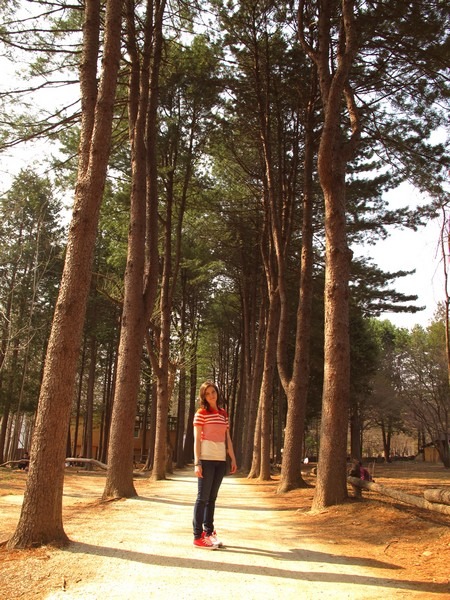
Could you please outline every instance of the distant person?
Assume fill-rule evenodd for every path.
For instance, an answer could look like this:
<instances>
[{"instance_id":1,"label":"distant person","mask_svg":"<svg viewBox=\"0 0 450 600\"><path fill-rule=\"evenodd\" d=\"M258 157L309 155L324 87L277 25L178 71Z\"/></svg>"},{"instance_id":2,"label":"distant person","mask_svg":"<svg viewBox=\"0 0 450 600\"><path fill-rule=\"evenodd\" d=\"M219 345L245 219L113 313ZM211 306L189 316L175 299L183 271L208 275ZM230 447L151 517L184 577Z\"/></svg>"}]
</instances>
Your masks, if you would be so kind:
<instances>
[{"instance_id":1,"label":"distant person","mask_svg":"<svg viewBox=\"0 0 450 600\"><path fill-rule=\"evenodd\" d=\"M357 460L353 460L352 467L349 473L350 476L356 477L362 480L367 481L374 481L368 470L363 466L361 461Z\"/></svg>"},{"instance_id":2,"label":"distant person","mask_svg":"<svg viewBox=\"0 0 450 600\"><path fill-rule=\"evenodd\" d=\"M29 454L28 452L24 452L23 456L18 464L18 468L25 471L28 471L29 465Z\"/></svg>"},{"instance_id":3,"label":"distant person","mask_svg":"<svg viewBox=\"0 0 450 600\"><path fill-rule=\"evenodd\" d=\"M219 389L212 381L206 381L200 386L199 395L200 406L194 417L194 468L198 481L198 493L194 508L193 524L194 546L199 548L210 549L216 549L224 545L218 538L214 526L214 517L216 498L226 470L226 454L230 455L231 461L230 474L236 473L237 467L233 446L229 430L228 416L225 410L219 406Z\"/></svg>"}]
</instances>

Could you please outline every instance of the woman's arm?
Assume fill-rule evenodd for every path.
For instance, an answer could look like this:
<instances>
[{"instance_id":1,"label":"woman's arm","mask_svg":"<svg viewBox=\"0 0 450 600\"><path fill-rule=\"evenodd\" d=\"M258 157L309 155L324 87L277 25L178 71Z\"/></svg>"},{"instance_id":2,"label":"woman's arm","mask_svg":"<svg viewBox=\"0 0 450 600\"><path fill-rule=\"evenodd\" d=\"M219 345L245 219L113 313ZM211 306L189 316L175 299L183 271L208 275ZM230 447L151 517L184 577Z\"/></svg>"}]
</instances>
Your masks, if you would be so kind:
<instances>
[{"instance_id":1,"label":"woman's arm","mask_svg":"<svg viewBox=\"0 0 450 600\"><path fill-rule=\"evenodd\" d=\"M202 467L200 462L201 448L201 430L202 428L198 426L194 426L194 470L197 477L203 477L202 472Z\"/></svg>"},{"instance_id":2,"label":"woman's arm","mask_svg":"<svg viewBox=\"0 0 450 600\"><path fill-rule=\"evenodd\" d=\"M227 451L231 459L231 468L230 470L231 474L235 473L237 470L236 458L235 457L233 445L229 430L227 428L226 435L226 439Z\"/></svg>"}]
</instances>

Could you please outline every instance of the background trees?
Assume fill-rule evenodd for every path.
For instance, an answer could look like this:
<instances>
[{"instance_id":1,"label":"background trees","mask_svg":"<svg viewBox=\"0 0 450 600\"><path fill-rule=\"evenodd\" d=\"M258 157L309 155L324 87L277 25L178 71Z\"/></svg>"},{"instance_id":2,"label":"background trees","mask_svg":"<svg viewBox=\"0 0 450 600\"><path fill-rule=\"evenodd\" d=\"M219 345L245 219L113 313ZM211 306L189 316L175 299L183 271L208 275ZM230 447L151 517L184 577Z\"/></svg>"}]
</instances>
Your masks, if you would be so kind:
<instances>
[{"instance_id":1,"label":"background trees","mask_svg":"<svg viewBox=\"0 0 450 600\"><path fill-rule=\"evenodd\" d=\"M450 412L448 371L445 347L445 325L441 320L431 324L426 331L419 327L413 328L402 358L400 376L402 398L412 415L418 429L426 432L428 440L434 444L444 465L450 468L449 451L449 437L448 433Z\"/></svg>"},{"instance_id":2,"label":"background trees","mask_svg":"<svg viewBox=\"0 0 450 600\"><path fill-rule=\"evenodd\" d=\"M7 194L0 200L0 244L2 251L0 260L2 281L1 292L1 308L0 392L2 411L2 421L0 433L0 462L15 458L17 449L26 446L24 436L29 436L32 418L37 407L36 402L41 376L42 362L46 347L48 334L61 271L63 231L59 217L60 207L49 181L28 170L19 173Z\"/></svg>"}]
</instances>

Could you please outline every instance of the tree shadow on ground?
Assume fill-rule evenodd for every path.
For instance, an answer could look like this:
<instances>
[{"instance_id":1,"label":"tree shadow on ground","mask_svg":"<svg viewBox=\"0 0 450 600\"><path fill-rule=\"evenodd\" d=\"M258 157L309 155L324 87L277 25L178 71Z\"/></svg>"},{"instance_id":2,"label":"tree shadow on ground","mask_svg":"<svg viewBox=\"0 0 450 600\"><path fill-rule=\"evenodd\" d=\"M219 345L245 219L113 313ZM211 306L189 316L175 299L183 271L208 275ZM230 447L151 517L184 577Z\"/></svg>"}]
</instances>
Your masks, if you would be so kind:
<instances>
[{"instance_id":1,"label":"tree shadow on ground","mask_svg":"<svg viewBox=\"0 0 450 600\"><path fill-rule=\"evenodd\" d=\"M265 576L303 581L388 588L431 593L448 593L448 583L442 584L371 576L328 572L324 571L288 570L264 566L264 572ZM122 559L127 561L136 562L158 567L194 569L205 570L205 561L194 561L191 556L185 558L178 556L169 556L149 554L104 546L97 546L85 543L73 542L67 547L66 551L76 554L89 554ZM283 552L276 552L264 551L265 556L272 556L276 560L285 560L343 564L392 569L397 569L398 567L377 560L338 556L307 550L294 550ZM228 551L258 554L260 550L256 548L229 547L228 549L215 551L220 553L224 559L220 562L214 562L214 570L218 572L229 572L234 574L261 575L261 565L256 565L228 563L224 561Z\"/></svg>"}]
</instances>

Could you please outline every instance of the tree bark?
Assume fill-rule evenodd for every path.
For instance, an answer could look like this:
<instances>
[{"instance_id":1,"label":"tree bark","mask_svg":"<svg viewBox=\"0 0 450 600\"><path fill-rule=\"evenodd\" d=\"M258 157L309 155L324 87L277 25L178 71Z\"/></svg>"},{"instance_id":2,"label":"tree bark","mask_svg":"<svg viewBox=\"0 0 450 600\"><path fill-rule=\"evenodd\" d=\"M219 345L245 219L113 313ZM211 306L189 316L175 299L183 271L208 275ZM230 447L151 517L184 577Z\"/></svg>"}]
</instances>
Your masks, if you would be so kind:
<instances>
[{"instance_id":1,"label":"tree bark","mask_svg":"<svg viewBox=\"0 0 450 600\"><path fill-rule=\"evenodd\" d=\"M65 263L48 345L31 452L30 466L19 523L15 532L8 543L8 547L22 548L54 542L64 543L68 539L63 527L62 516L62 498L67 434L88 295L100 206L103 194L110 148L113 113L120 57L122 0L108 0L106 6L105 37L102 74L98 94L86 99L86 94L96 92L97 78L96 68L98 55L101 4L96 0L88 1L85 6L83 53L81 70L82 96L89 115L83 115L80 156L73 214L69 230ZM83 80L83 68L88 71L87 79Z\"/></svg>"}]
</instances>

